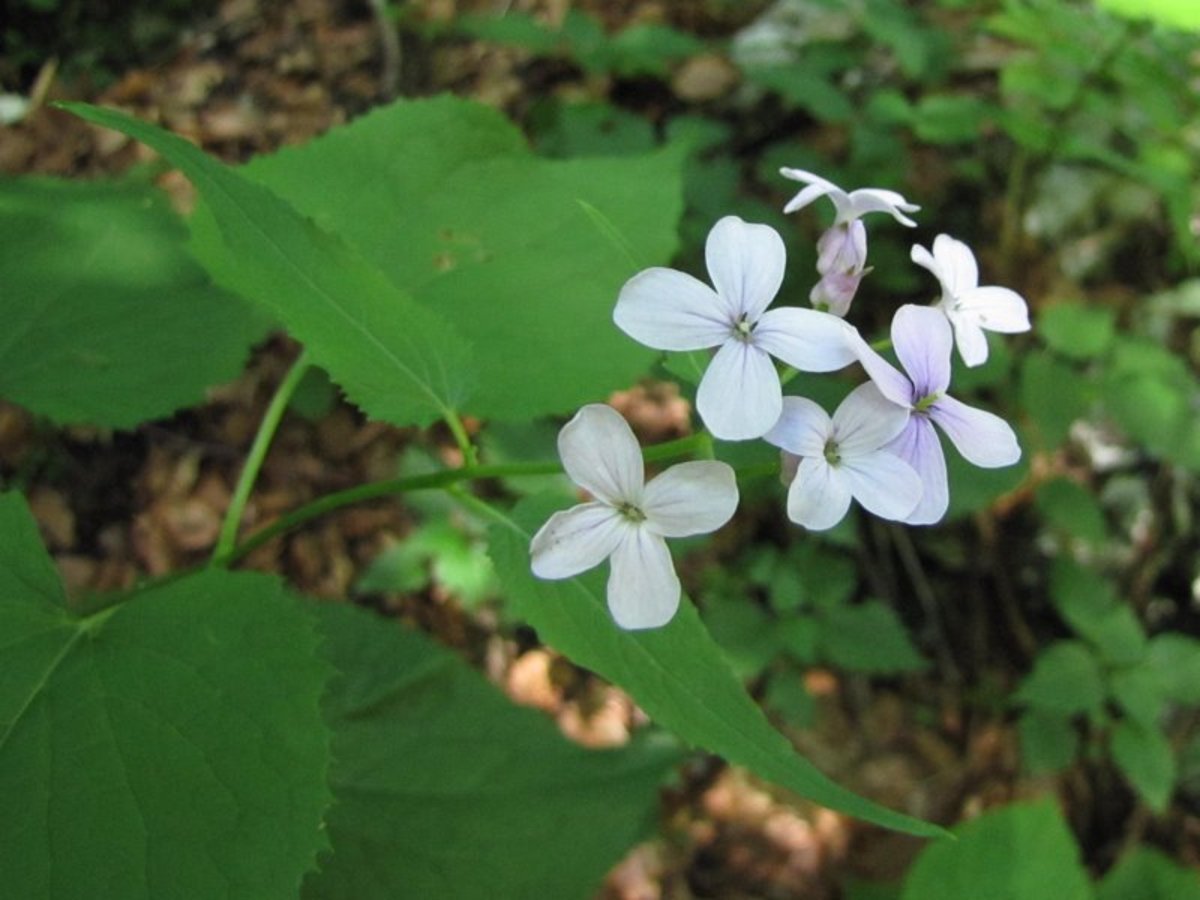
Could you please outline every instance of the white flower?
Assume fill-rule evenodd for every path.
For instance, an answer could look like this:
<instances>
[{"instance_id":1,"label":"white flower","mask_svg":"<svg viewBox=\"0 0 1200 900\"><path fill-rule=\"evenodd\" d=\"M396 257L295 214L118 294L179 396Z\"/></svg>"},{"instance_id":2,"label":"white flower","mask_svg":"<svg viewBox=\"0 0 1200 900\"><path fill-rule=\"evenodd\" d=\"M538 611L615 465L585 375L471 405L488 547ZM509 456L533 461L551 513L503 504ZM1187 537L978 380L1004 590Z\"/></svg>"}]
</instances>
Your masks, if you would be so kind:
<instances>
[{"instance_id":1,"label":"white flower","mask_svg":"<svg viewBox=\"0 0 1200 900\"><path fill-rule=\"evenodd\" d=\"M1003 286L978 286L979 277L977 263L971 250L963 243L945 234L935 237L931 253L920 245L913 245L911 252L912 261L933 273L941 285L942 295L937 305L953 325L955 342L964 363L972 367L984 363L988 355L988 347L984 329L1008 334L1027 331L1031 328L1026 302L1018 293Z\"/></svg>"},{"instance_id":2,"label":"white flower","mask_svg":"<svg viewBox=\"0 0 1200 900\"><path fill-rule=\"evenodd\" d=\"M876 515L893 520L904 520L921 501L922 481L910 465L883 448L905 429L910 411L886 399L872 382L857 387L842 401L832 418L815 402L801 397L786 397L780 421L763 439L801 460L788 492L787 513L791 521L813 530L830 529L844 518L852 498Z\"/></svg>"},{"instance_id":3,"label":"white flower","mask_svg":"<svg viewBox=\"0 0 1200 900\"><path fill-rule=\"evenodd\" d=\"M914 228L916 223L904 214L919 211L920 207L910 203L899 193L885 189L868 188L858 189L848 193L827 180L807 171L784 167L779 171L784 177L807 184L784 208L784 214L796 211L823 196L828 196L834 204L836 212L835 225L851 222L870 212L886 212L901 223Z\"/></svg>"},{"instance_id":4,"label":"white flower","mask_svg":"<svg viewBox=\"0 0 1200 900\"><path fill-rule=\"evenodd\" d=\"M842 368L855 360L850 326L837 317L813 310L785 307L766 311L782 283L787 254L781 236L769 226L747 223L735 216L724 217L715 224L706 242L706 264L715 290L688 274L661 266L639 272L622 287L614 313L615 324L637 341L657 349L677 352L719 347L702 379L697 392L697 409L707 428L719 439L740 440L761 437L776 421L782 408L782 388L771 356L803 371L826 372Z\"/></svg>"},{"instance_id":5,"label":"white flower","mask_svg":"<svg viewBox=\"0 0 1200 900\"><path fill-rule=\"evenodd\" d=\"M681 588L664 538L710 533L728 522L736 508L739 497L732 468L719 461L696 461L677 464L644 484L644 468L638 443L626 421L614 409L600 403L584 406L559 434L558 447L563 466L571 479L596 499L554 514L531 539L532 572L541 579L569 578L611 559L606 601L615 622L624 629L656 628L669 622L679 606Z\"/></svg>"}]
</instances>

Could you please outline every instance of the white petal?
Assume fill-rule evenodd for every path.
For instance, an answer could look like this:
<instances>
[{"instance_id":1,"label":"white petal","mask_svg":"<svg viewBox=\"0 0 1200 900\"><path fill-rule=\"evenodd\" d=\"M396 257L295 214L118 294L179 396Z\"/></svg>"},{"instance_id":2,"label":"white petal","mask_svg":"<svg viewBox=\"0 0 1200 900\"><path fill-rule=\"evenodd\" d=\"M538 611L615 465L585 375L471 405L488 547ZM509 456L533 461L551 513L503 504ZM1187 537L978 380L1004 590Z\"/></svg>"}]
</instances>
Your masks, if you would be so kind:
<instances>
[{"instance_id":1,"label":"white petal","mask_svg":"<svg viewBox=\"0 0 1200 900\"><path fill-rule=\"evenodd\" d=\"M895 312L891 326L892 343L898 358L905 369L911 382L915 401L930 395L943 393L949 385L951 376L951 356L953 349L953 337L951 327L945 315L937 308L907 304Z\"/></svg>"},{"instance_id":2,"label":"white petal","mask_svg":"<svg viewBox=\"0 0 1200 900\"><path fill-rule=\"evenodd\" d=\"M839 206L838 199L844 204L849 200L845 192L829 181L815 174L802 170L784 167L780 169L780 173L787 178L804 183L808 185L791 199L785 206L783 212L787 214L801 209L822 196L830 195L834 198L835 206Z\"/></svg>"},{"instance_id":3,"label":"white petal","mask_svg":"<svg viewBox=\"0 0 1200 900\"><path fill-rule=\"evenodd\" d=\"M844 461L838 468L854 497L864 508L882 518L899 521L903 521L913 512L920 500L922 492L921 478L910 465L889 451L881 449L872 453Z\"/></svg>"},{"instance_id":4,"label":"white petal","mask_svg":"<svg viewBox=\"0 0 1200 900\"><path fill-rule=\"evenodd\" d=\"M955 342L963 362L969 367L976 367L986 362L989 351L986 335L983 330L969 316L949 310L942 306L953 327Z\"/></svg>"},{"instance_id":5,"label":"white petal","mask_svg":"<svg viewBox=\"0 0 1200 900\"><path fill-rule=\"evenodd\" d=\"M909 524L920 525L932 524L941 520L948 507L948 479L945 458L936 431L927 415L913 415L903 432L885 448L911 465L922 481L922 496L916 507L903 521Z\"/></svg>"},{"instance_id":6,"label":"white petal","mask_svg":"<svg viewBox=\"0 0 1200 900\"><path fill-rule=\"evenodd\" d=\"M789 396L783 398L781 414L774 426L762 437L765 441L797 457L823 457L826 444L832 435L832 422L825 410L813 401L802 397Z\"/></svg>"},{"instance_id":7,"label":"white petal","mask_svg":"<svg viewBox=\"0 0 1200 900\"><path fill-rule=\"evenodd\" d=\"M751 323L755 322L777 294L783 279L786 262L786 251L781 235L768 225L746 223L737 216L725 216L714 225L706 240L706 264L715 290L735 312L734 321L744 317Z\"/></svg>"},{"instance_id":8,"label":"white petal","mask_svg":"<svg viewBox=\"0 0 1200 900\"><path fill-rule=\"evenodd\" d=\"M901 373L859 336L853 342L858 360L869 376L886 398L897 405L908 406L918 398L914 397L914 388L908 377Z\"/></svg>"},{"instance_id":9,"label":"white petal","mask_svg":"<svg viewBox=\"0 0 1200 900\"><path fill-rule=\"evenodd\" d=\"M656 349L682 351L717 346L727 338L736 319L733 309L711 288L688 274L672 269L657 267L642 271L627 281L620 292L613 316L616 325L636 341Z\"/></svg>"},{"instance_id":10,"label":"white petal","mask_svg":"<svg viewBox=\"0 0 1200 900\"><path fill-rule=\"evenodd\" d=\"M610 576L607 587L607 601L610 612L619 627L630 630L656 628L667 624L674 615L679 605L681 589L667 546L662 537L651 533L644 528L634 528L628 530L612 555Z\"/></svg>"},{"instance_id":11,"label":"white petal","mask_svg":"<svg viewBox=\"0 0 1200 900\"><path fill-rule=\"evenodd\" d=\"M978 284L978 267L973 253L966 244L947 235L941 234L935 238L933 245L933 254L942 273L943 283L951 294L957 297L969 290L976 288Z\"/></svg>"},{"instance_id":12,"label":"white petal","mask_svg":"<svg viewBox=\"0 0 1200 900\"><path fill-rule=\"evenodd\" d=\"M910 415L909 408L895 403L888 399L873 382L867 382L854 389L842 402L834 413L832 419L833 439L837 442L839 454L843 461L874 452L895 438L904 428Z\"/></svg>"},{"instance_id":13,"label":"white petal","mask_svg":"<svg viewBox=\"0 0 1200 900\"><path fill-rule=\"evenodd\" d=\"M555 513L533 537L530 546L532 571L538 578L551 579L568 578L599 565L615 550L625 532L633 527L616 510L604 503L590 502Z\"/></svg>"},{"instance_id":14,"label":"white petal","mask_svg":"<svg viewBox=\"0 0 1200 900\"><path fill-rule=\"evenodd\" d=\"M615 506L625 502L640 504L644 480L644 467L638 442L626 420L611 407L604 404L590 404L581 408L574 418L563 427L558 436L558 449L565 471L574 482L598 498Z\"/></svg>"},{"instance_id":15,"label":"white petal","mask_svg":"<svg viewBox=\"0 0 1200 900\"><path fill-rule=\"evenodd\" d=\"M1017 333L1031 330L1027 304L1020 294L1008 288L997 286L984 286L966 292L958 298L958 308L961 314L969 316L983 329L1004 333Z\"/></svg>"},{"instance_id":16,"label":"white petal","mask_svg":"<svg viewBox=\"0 0 1200 900\"><path fill-rule=\"evenodd\" d=\"M823 457L807 457L802 460L796 477L788 491L787 504L787 513L790 520L812 530L825 530L838 524L848 511L851 497L850 490L838 471L828 464Z\"/></svg>"},{"instance_id":17,"label":"white petal","mask_svg":"<svg viewBox=\"0 0 1200 900\"><path fill-rule=\"evenodd\" d=\"M800 371L815 372L837 371L855 361L856 353L852 337L857 333L843 319L830 313L794 307L781 307L765 312L752 333L753 344Z\"/></svg>"},{"instance_id":18,"label":"white petal","mask_svg":"<svg viewBox=\"0 0 1200 900\"><path fill-rule=\"evenodd\" d=\"M900 193L886 189L865 188L852 191L849 195L849 205L854 218L873 212L886 212L901 223L914 228L916 223L903 213L908 212L916 212L920 210L919 206L908 202Z\"/></svg>"},{"instance_id":19,"label":"white petal","mask_svg":"<svg viewBox=\"0 0 1200 900\"><path fill-rule=\"evenodd\" d=\"M701 380L697 394L697 409L705 425L714 436L723 440L744 440L760 437L775 424L781 410L782 391L777 373L768 353L742 341L730 340L717 352Z\"/></svg>"},{"instance_id":20,"label":"white petal","mask_svg":"<svg viewBox=\"0 0 1200 900\"><path fill-rule=\"evenodd\" d=\"M1014 430L1003 419L991 413L968 406L949 396L944 396L930 408L929 415L942 429L965 459L975 465L984 468L996 468L1010 465L1020 460L1021 452Z\"/></svg>"},{"instance_id":21,"label":"white petal","mask_svg":"<svg viewBox=\"0 0 1200 900\"><path fill-rule=\"evenodd\" d=\"M692 461L674 465L651 480L646 486L641 509L646 517L646 528L665 537L683 537L715 531L729 521L738 506L738 492L734 470L725 463L717 461Z\"/></svg>"},{"instance_id":22,"label":"white petal","mask_svg":"<svg viewBox=\"0 0 1200 900\"><path fill-rule=\"evenodd\" d=\"M938 279L939 283L945 284L944 276L938 261L933 256L928 249L920 245L913 244L910 253L911 260L916 264L928 270Z\"/></svg>"}]
</instances>

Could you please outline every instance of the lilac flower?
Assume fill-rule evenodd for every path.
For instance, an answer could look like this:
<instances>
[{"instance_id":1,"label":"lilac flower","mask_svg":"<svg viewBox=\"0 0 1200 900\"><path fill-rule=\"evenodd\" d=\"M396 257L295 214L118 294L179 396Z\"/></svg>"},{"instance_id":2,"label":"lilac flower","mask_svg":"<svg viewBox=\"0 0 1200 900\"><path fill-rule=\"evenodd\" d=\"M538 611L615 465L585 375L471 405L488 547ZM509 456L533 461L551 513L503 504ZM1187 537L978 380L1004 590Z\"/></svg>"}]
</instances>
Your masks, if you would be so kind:
<instances>
[{"instance_id":1,"label":"lilac flower","mask_svg":"<svg viewBox=\"0 0 1200 900\"><path fill-rule=\"evenodd\" d=\"M911 466L884 448L905 428L910 410L887 399L874 384L867 383L853 390L838 407L832 418L812 400L786 396L780 420L763 439L799 459L798 471L788 491L787 512L791 520L814 531L832 528L846 515L852 497L870 511L886 519L903 520L917 505L921 496L921 479Z\"/></svg>"},{"instance_id":2,"label":"lilac flower","mask_svg":"<svg viewBox=\"0 0 1200 900\"><path fill-rule=\"evenodd\" d=\"M677 464L645 483L643 463L638 443L626 421L608 405L585 405L559 433L558 449L569 478L596 498L553 515L532 538L530 550L533 574L542 579L566 579L610 560L607 603L615 622L624 629L656 628L670 622L678 607L682 591L664 538L692 536L717 530L731 518L739 500L733 469L719 461L696 461Z\"/></svg>"},{"instance_id":3,"label":"lilac flower","mask_svg":"<svg viewBox=\"0 0 1200 900\"><path fill-rule=\"evenodd\" d=\"M835 222L822 235L818 242L817 270L821 277L810 293L810 302L817 310L825 310L837 316L845 316L862 279L869 270L866 266L867 250L866 230L860 218L870 212L886 212L908 227L916 224L903 213L918 211L919 207L906 201L903 196L890 190L866 188L847 193L823 178L803 170L784 168L780 172L786 177L807 184L783 209L786 214L802 208L821 196L829 196L835 207Z\"/></svg>"},{"instance_id":4,"label":"lilac flower","mask_svg":"<svg viewBox=\"0 0 1200 900\"><path fill-rule=\"evenodd\" d=\"M908 423L887 447L918 472L924 487L920 503L902 520L910 524L931 524L941 519L948 506L948 485L945 458L933 425L937 424L966 460L980 467L993 468L1014 464L1020 457L1020 448L1012 428L998 416L966 405L945 394L950 382L953 339L948 319L935 308L905 304L894 315L891 330L892 344L907 375L901 373L860 339L858 344L861 363L886 399L912 410Z\"/></svg>"},{"instance_id":5,"label":"lilac flower","mask_svg":"<svg viewBox=\"0 0 1200 900\"><path fill-rule=\"evenodd\" d=\"M811 310L785 307L766 311L782 283L786 258L783 241L775 229L727 215L715 224L706 242L706 264L715 290L689 275L673 269L657 267L638 273L623 286L614 313L615 324L636 340L655 349L678 351L718 348L698 387L697 409L707 428L718 438L732 441L761 437L776 421L782 408L782 388L771 356L803 371L824 372L842 368L854 360L853 329L837 317Z\"/></svg>"},{"instance_id":6,"label":"lilac flower","mask_svg":"<svg viewBox=\"0 0 1200 900\"><path fill-rule=\"evenodd\" d=\"M1025 300L1013 290L998 286L978 286L978 267L972 251L963 243L945 234L935 237L931 253L920 245L913 245L911 252L912 261L934 273L942 288L942 295L937 305L953 326L955 341L962 359L967 366L978 366L987 360L988 347L984 330L1015 334L1031 328Z\"/></svg>"}]
</instances>

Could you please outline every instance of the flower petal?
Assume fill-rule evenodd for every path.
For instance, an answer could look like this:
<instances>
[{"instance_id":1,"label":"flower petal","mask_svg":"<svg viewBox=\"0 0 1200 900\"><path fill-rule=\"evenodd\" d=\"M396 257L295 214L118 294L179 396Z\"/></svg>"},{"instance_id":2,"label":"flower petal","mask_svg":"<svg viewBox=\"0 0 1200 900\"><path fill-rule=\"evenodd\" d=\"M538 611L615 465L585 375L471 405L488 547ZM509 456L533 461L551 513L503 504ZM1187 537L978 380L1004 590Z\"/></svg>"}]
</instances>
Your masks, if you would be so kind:
<instances>
[{"instance_id":1,"label":"flower petal","mask_svg":"<svg viewBox=\"0 0 1200 900\"><path fill-rule=\"evenodd\" d=\"M832 434L832 421L823 408L813 401L802 397L789 396L782 399L782 412L774 426L762 437L765 441L797 457L823 457L826 445Z\"/></svg>"},{"instance_id":2,"label":"flower petal","mask_svg":"<svg viewBox=\"0 0 1200 900\"><path fill-rule=\"evenodd\" d=\"M643 271L629 279L621 289L613 315L615 324L636 341L656 349L680 351L693 350L716 346L728 338L736 318L734 311L713 289L688 274L669 268L655 267Z\"/></svg>"},{"instance_id":3,"label":"flower petal","mask_svg":"<svg viewBox=\"0 0 1200 900\"><path fill-rule=\"evenodd\" d=\"M900 193L886 189L864 188L852 191L849 195L849 206L852 217L857 218L872 212L886 212L901 223L910 227L915 227L916 223L905 215L906 212L916 212L920 210L920 206L908 202Z\"/></svg>"},{"instance_id":4,"label":"flower petal","mask_svg":"<svg viewBox=\"0 0 1200 900\"><path fill-rule=\"evenodd\" d=\"M777 373L768 353L740 340L730 340L724 344L714 357L701 380L697 394L697 409L706 426L715 437L724 440L742 440L760 437L775 423L781 410L782 391Z\"/></svg>"},{"instance_id":5,"label":"flower petal","mask_svg":"<svg viewBox=\"0 0 1200 900\"><path fill-rule=\"evenodd\" d=\"M851 493L840 472L828 464L823 456L802 458L796 478L789 489L787 500L787 513L790 520L812 530L826 530L838 524L844 517L849 508Z\"/></svg>"},{"instance_id":6,"label":"flower petal","mask_svg":"<svg viewBox=\"0 0 1200 900\"><path fill-rule=\"evenodd\" d=\"M734 324L744 316L751 323L755 322L775 297L782 283L786 261L786 251L781 235L768 225L746 223L737 216L725 216L712 227L706 242L706 264L713 284L717 292L734 312Z\"/></svg>"},{"instance_id":7,"label":"flower petal","mask_svg":"<svg viewBox=\"0 0 1200 900\"><path fill-rule=\"evenodd\" d=\"M891 324L891 336L894 349L912 384L914 402L930 395L943 393L949 385L951 376L951 356L953 349L953 337L951 327L945 315L937 308L906 304L896 311Z\"/></svg>"},{"instance_id":8,"label":"flower petal","mask_svg":"<svg viewBox=\"0 0 1200 900\"><path fill-rule=\"evenodd\" d=\"M904 428L910 415L910 408L895 403L888 399L873 382L867 382L854 389L841 403L832 416L833 439L837 442L839 453L843 461L874 452L895 438Z\"/></svg>"},{"instance_id":9,"label":"flower petal","mask_svg":"<svg viewBox=\"0 0 1200 900\"><path fill-rule=\"evenodd\" d=\"M937 278L945 293L947 282L940 264L924 246L914 244L911 248L910 257L913 262L931 272Z\"/></svg>"},{"instance_id":10,"label":"flower petal","mask_svg":"<svg viewBox=\"0 0 1200 900\"><path fill-rule=\"evenodd\" d=\"M752 334L752 341L754 345L799 370L810 372L823 372L836 371L855 361L856 355L853 337L858 333L842 319L830 313L794 307L781 307L767 311L760 319Z\"/></svg>"},{"instance_id":11,"label":"flower petal","mask_svg":"<svg viewBox=\"0 0 1200 900\"><path fill-rule=\"evenodd\" d=\"M871 453L849 459L844 458L838 469L853 496L864 508L882 518L903 522L915 509L922 495L922 481L917 472L907 463L891 452L882 449Z\"/></svg>"},{"instance_id":12,"label":"flower petal","mask_svg":"<svg viewBox=\"0 0 1200 900\"><path fill-rule=\"evenodd\" d=\"M966 244L944 234L940 234L934 238L933 255L943 275L942 281L951 294L958 297L967 291L975 289L978 285L978 267L973 253Z\"/></svg>"},{"instance_id":13,"label":"flower petal","mask_svg":"<svg viewBox=\"0 0 1200 900\"><path fill-rule=\"evenodd\" d=\"M833 195L835 206L839 206L838 199L844 204L849 200L845 192L829 181L815 174L799 169L785 167L780 169L781 175L792 180L799 181L807 185L786 204L783 210L785 214L797 211L823 196Z\"/></svg>"},{"instance_id":14,"label":"flower petal","mask_svg":"<svg viewBox=\"0 0 1200 900\"><path fill-rule=\"evenodd\" d=\"M574 482L598 498L615 506L625 502L640 504L644 481L644 467L638 442L626 420L611 407L604 404L590 404L581 408L572 420L563 427L558 436L558 449L565 471Z\"/></svg>"},{"instance_id":15,"label":"flower petal","mask_svg":"<svg viewBox=\"0 0 1200 900\"><path fill-rule=\"evenodd\" d=\"M866 341L856 334L856 338L853 343L858 360L869 376L886 398L897 405L910 406L918 398L914 396L914 387L909 379L869 345Z\"/></svg>"},{"instance_id":16,"label":"flower petal","mask_svg":"<svg viewBox=\"0 0 1200 900\"><path fill-rule=\"evenodd\" d=\"M646 516L645 528L665 537L683 537L715 531L729 521L738 506L738 492L734 470L725 463L717 461L692 461L675 465L653 478L646 486L641 509Z\"/></svg>"},{"instance_id":17,"label":"flower petal","mask_svg":"<svg viewBox=\"0 0 1200 900\"><path fill-rule=\"evenodd\" d=\"M928 416L922 414L912 416L900 435L884 448L904 460L916 471L922 482L922 496L916 507L903 521L909 524L920 525L932 524L941 520L948 507L948 478L944 454L938 436Z\"/></svg>"},{"instance_id":18,"label":"flower petal","mask_svg":"<svg viewBox=\"0 0 1200 900\"><path fill-rule=\"evenodd\" d=\"M629 630L656 628L667 624L674 615L680 603L681 588L669 551L663 538L643 528L633 528L625 531L624 538L612 554L610 575L607 586L607 601L610 612L619 627Z\"/></svg>"},{"instance_id":19,"label":"flower petal","mask_svg":"<svg viewBox=\"0 0 1200 900\"><path fill-rule=\"evenodd\" d=\"M983 329L969 316L948 309L944 303L942 308L953 327L955 343L963 362L969 367L976 367L986 362L989 351L987 339Z\"/></svg>"},{"instance_id":20,"label":"flower petal","mask_svg":"<svg viewBox=\"0 0 1200 900\"><path fill-rule=\"evenodd\" d=\"M1027 304L1020 294L1008 288L997 286L984 286L966 292L958 298L958 307L961 314L968 315L983 329L1004 333L1017 333L1031 330Z\"/></svg>"},{"instance_id":21,"label":"flower petal","mask_svg":"<svg viewBox=\"0 0 1200 900\"><path fill-rule=\"evenodd\" d=\"M985 468L994 468L1012 465L1020 459L1021 451L1016 435L1010 425L998 416L969 406L949 396L943 396L929 410L930 417L946 434L965 459L974 465Z\"/></svg>"},{"instance_id":22,"label":"flower petal","mask_svg":"<svg viewBox=\"0 0 1200 900\"><path fill-rule=\"evenodd\" d=\"M559 579L571 577L599 565L616 549L626 531L633 527L615 509L605 503L591 502L555 513L533 537L530 546L532 571L538 578Z\"/></svg>"}]
</instances>

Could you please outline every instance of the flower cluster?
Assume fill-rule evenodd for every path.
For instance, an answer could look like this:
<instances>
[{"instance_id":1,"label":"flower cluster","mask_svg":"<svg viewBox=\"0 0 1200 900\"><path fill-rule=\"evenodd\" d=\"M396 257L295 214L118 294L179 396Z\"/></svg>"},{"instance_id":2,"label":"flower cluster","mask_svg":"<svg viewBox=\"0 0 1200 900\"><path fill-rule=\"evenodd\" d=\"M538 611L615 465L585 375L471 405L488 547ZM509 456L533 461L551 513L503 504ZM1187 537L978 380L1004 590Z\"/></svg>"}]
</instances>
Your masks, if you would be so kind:
<instances>
[{"instance_id":1,"label":"flower cluster","mask_svg":"<svg viewBox=\"0 0 1200 900\"><path fill-rule=\"evenodd\" d=\"M1013 428L994 414L968 406L948 394L954 348L968 367L983 364L989 351L985 331L1015 333L1030 329L1026 301L1008 287L980 286L976 258L965 244L945 234L936 235L931 250L914 244L910 258L937 278L942 294L932 306L902 305L892 320L890 342L900 369L873 348L845 318L868 268L865 214L883 211L910 228L919 208L894 191L868 188L847 192L813 173L785 167L781 175L806 185L783 209L789 214L824 196L833 202L836 219L817 241L819 279L809 294L811 309L771 305L783 282L787 252L775 229L727 215L707 235L705 260L711 286L684 272L657 266L634 275L621 289L613 315L616 326L643 345L666 351L714 350L697 392L696 409L707 430L716 438L733 441L762 439L781 449L789 519L810 530L830 529L844 519L852 499L879 517L910 524L932 524L944 517L950 497L939 429L969 463L986 468L1012 465L1021 455ZM682 592L664 539L712 532L730 520L739 500L731 467L715 461L681 463L645 483L639 444L624 419L608 405L586 405L559 433L559 453L568 476L595 499L554 515L531 540L533 574L548 579L572 577L609 559L608 606L618 626L631 629L659 627L673 618ZM785 395L775 360L805 372L831 372L858 363L870 379L848 394L832 415L810 399Z\"/></svg>"}]
</instances>

